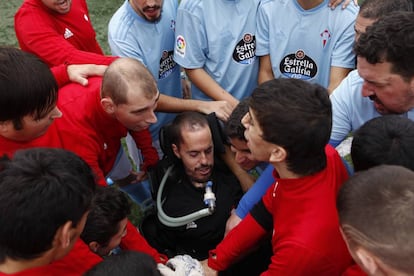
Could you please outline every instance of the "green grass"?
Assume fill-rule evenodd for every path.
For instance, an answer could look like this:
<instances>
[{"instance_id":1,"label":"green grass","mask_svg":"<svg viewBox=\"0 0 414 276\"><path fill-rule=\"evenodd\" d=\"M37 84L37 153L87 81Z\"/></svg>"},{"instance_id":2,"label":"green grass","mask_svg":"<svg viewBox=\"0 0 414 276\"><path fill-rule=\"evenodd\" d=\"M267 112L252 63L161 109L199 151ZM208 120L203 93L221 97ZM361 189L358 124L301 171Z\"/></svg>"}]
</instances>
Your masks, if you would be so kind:
<instances>
[{"instance_id":1,"label":"green grass","mask_svg":"<svg viewBox=\"0 0 414 276\"><path fill-rule=\"evenodd\" d=\"M107 26L112 15L125 0L87 0L91 21L95 29L97 36L97 40L106 54L110 54L110 50L107 41ZM14 30L14 15L24 0L0 0L0 46L9 46L18 47L18 45ZM132 204L131 214L129 217L132 223L136 225L141 221L142 213L140 209L136 204Z\"/></svg>"}]
</instances>

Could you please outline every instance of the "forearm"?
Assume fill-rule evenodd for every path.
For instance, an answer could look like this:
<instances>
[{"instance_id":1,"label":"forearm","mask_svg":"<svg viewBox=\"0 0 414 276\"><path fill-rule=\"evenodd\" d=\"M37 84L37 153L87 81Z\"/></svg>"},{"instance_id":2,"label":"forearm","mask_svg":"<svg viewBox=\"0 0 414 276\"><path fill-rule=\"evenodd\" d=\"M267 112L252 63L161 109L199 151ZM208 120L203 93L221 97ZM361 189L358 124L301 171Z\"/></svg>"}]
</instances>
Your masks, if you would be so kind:
<instances>
[{"instance_id":1,"label":"forearm","mask_svg":"<svg viewBox=\"0 0 414 276\"><path fill-rule=\"evenodd\" d=\"M260 64L259 68L258 83L260 84L269 80L270 80L274 79L274 75L272 69L270 57L270 55L265 55L267 56L261 56L259 59Z\"/></svg>"},{"instance_id":2,"label":"forearm","mask_svg":"<svg viewBox=\"0 0 414 276\"><path fill-rule=\"evenodd\" d=\"M246 254L249 250L255 246L257 242L263 238L267 234L266 230L257 223L252 216L248 215L245 219L240 222L217 246L214 250L210 251L208 262L208 266L218 271L222 271L228 268L233 263Z\"/></svg>"},{"instance_id":3,"label":"forearm","mask_svg":"<svg viewBox=\"0 0 414 276\"><path fill-rule=\"evenodd\" d=\"M196 69L186 69L187 75L193 84L197 86L201 91L211 98L215 100L222 100L226 101L235 107L238 103L238 100L232 96L229 92L224 89L202 68L198 68Z\"/></svg>"},{"instance_id":4,"label":"forearm","mask_svg":"<svg viewBox=\"0 0 414 276\"><path fill-rule=\"evenodd\" d=\"M255 204L259 202L270 186L274 183L273 172L274 169L272 165L268 165L264 171L249 190L243 196L239 203L235 212L240 218L244 218L251 210Z\"/></svg>"},{"instance_id":5,"label":"forearm","mask_svg":"<svg viewBox=\"0 0 414 276\"><path fill-rule=\"evenodd\" d=\"M330 79L329 84L327 89L328 89L329 94L333 94L332 93L334 90L342 81L349 73L352 69L350 68L335 67L331 67L330 72Z\"/></svg>"},{"instance_id":6,"label":"forearm","mask_svg":"<svg viewBox=\"0 0 414 276\"><path fill-rule=\"evenodd\" d=\"M203 101L199 100L185 99L177 98L161 94L157 106L156 111L172 113L176 113L188 111L194 111L206 114L210 113L215 112L218 118L224 121L226 121L232 111L231 105L225 101Z\"/></svg>"}]
</instances>

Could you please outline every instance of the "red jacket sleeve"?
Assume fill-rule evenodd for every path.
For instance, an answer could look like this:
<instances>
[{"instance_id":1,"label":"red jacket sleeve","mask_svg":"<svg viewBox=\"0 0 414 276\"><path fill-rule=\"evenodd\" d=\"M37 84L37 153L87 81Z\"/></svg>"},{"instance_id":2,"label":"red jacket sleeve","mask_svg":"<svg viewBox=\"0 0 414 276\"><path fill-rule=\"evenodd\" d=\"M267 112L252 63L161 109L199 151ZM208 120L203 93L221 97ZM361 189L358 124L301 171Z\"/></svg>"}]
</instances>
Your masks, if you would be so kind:
<instances>
[{"instance_id":1,"label":"red jacket sleeve","mask_svg":"<svg viewBox=\"0 0 414 276\"><path fill-rule=\"evenodd\" d=\"M67 71L67 65L63 64L62 65L51 67L53 68L50 68L55 78L59 88L60 88L66 84L70 81L69 78Z\"/></svg>"},{"instance_id":2,"label":"red jacket sleeve","mask_svg":"<svg viewBox=\"0 0 414 276\"><path fill-rule=\"evenodd\" d=\"M135 226L128 220L127 227L127 233L124 238L122 238L120 246L122 249L139 251L151 255L157 263L165 263L169 259L165 255L158 253L155 249L151 247L139 232Z\"/></svg>"},{"instance_id":3,"label":"red jacket sleeve","mask_svg":"<svg viewBox=\"0 0 414 276\"><path fill-rule=\"evenodd\" d=\"M111 56L104 56L97 42L95 48L100 49L101 53L97 53L82 51L78 49L70 43L60 34L56 30L53 22L48 18L48 14L38 8L25 8L19 10L15 16L15 31L20 47L24 50L33 53L43 60L50 66L57 66L61 64L95 64L108 65L116 58Z\"/></svg>"},{"instance_id":4,"label":"red jacket sleeve","mask_svg":"<svg viewBox=\"0 0 414 276\"><path fill-rule=\"evenodd\" d=\"M215 270L220 271L227 269L228 267L242 256L244 256L248 250L254 247L258 241L262 239L266 234L268 232L259 225L249 213L237 226L226 235L222 242L219 243L215 249L209 252L208 265Z\"/></svg>"},{"instance_id":5,"label":"red jacket sleeve","mask_svg":"<svg viewBox=\"0 0 414 276\"><path fill-rule=\"evenodd\" d=\"M146 129L141 131L135 132L130 132L138 148L139 149L140 149L144 159L144 163L142 164L140 169L143 171L147 171L148 167L155 166L159 160L158 154L156 149L152 146L152 140L151 135L148 129Z\"/></svg>"}]
</instances>

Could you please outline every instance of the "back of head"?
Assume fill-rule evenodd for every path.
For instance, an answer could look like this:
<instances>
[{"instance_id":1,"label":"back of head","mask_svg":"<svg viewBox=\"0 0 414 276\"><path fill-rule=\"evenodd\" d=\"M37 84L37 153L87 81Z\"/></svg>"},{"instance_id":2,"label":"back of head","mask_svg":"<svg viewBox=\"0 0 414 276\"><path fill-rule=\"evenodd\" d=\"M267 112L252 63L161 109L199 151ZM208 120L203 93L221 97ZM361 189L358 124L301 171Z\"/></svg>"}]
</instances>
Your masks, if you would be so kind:
<instances>
[{"instance_id":1,"label":"back of head","mask_svg":"<svg viewBox=\"0 0 414 276\"><path fill-rule=\"evenodd\" d=\"M183 140L182 134L182 130L197 131L202 128L209 126L206 116L200 113L191 111L189 112L184 112L177 115L171 124L168 131L171 144L176 144L179 148L179 146Z\"/></svg>"},{"instance_id":2,"label":"back of head","mask_svg":"<svg viewBox=\"0 0 414 276\"><path fill-rule=\"evenodd\" d=\"M384 16L392 12L401 11L412 11L413 8L410 0L395 0L391 1L387 0L365 0L360 6L359 15L365 18L370 19L376 20L383 16Z\"/></svg>"},{"instance_id":3,"label":"back of head","mask_svg":"<svg viewBox=\"0 0 414 276\"><path fill-rule=\"evenodd\" d=\"M83 231L81 235L82 240L87 244L94 241L98 243L102 247L106 247L114 235L119 232L120 222L130 214L130 204L125 194L121 191L112 187L98 187L92 202L92 205Z\"/></svg>"},{"instance_id":4,"label":"back of head","mask_svg":"<svg viewBox=\"0 0 414 276\"><path fill-rule=\"evenodd\" d=\"M89 209L94 190L96 185L94 176L89 166L80 158L71 152L61 149L35 148L26 150L17 151L12 161L5 161L0 176L0 262L4 261L6 257L15 260L29 260L39 257L46 251L52 248L52 244L57 230L68 221L72 222L72 227L75 227Z\"/></svg>"},{"instance_id":5,"label":"back of head","mask_svg":"<svg viewBox=\"0 0 414 276\"><path fill-rule=\"evenodd\" d=\"M372 167L382 164L397 165L403 166L414 171L414 122L409 119L395 115L388 115L375 118L367 122L355 132L352 144L351 151L352 160L354 165L355 171L365 170Z\"/></svg>"},{"instance_id":6,"label":"back of head","mask_svg":"<svg viewBox=\"0 0 414 276\"><path fill-rule=\"evenodd\" d=\"M326 165L325 147L329 139L332 122L332 114L331 103L329 99L327 90L319 85L295 79L274 79L258 86L254 91L249 102L249 106L253 111L263 132L262 138L268 142L281 146L287 151L287 156L286 161L289 169L293 172L300 175L307 175L322 170Z\"/></svg>"},{"instance_id":7,"label":"back of head","mask_svg":"<svg viewBox=\"0 0 414 276\"><path fill-rule=\"evenodd\" d=\"M414 19L413 12L395 12L384 16L377 21L371 26L367 28L365 33L363 33L355 44L354 49L357 56L365 58L369 63L374 64L384 62L388 62L392 64L391 72L401 75L404 79L409 80L414 76L414 55L411 53L414 53Z\"/></svg>"},{"instance_id":8,"label":"back of head","mask_svg":"<svg viewBox=\"0 0 414 276\"><path fill-rule=\"evenodd\" d=\"M152 257L144 253L133 251L123 251L118 255L110 256L103 261L98 264L86 273L85 276L110 276L114 275L131 276L143 275L148 276L161 276L161 275L157 268L157 265Z\"/></svg>"},{"instance_id":9,"label":"back of head","mask_svg":"<svg viewBox=\"0 0 414 276\"><path fill-rule=\"evenodd\" d=\"M350 249L354 253L358 248L362 248L380 259L384 264L393 269L410 274L414 271L413 257L414 253L414 239L413 235L414 223L414 172L399 166L381 165L365 171L358 172L343 185L338 195L337 206L341 226Z\"/></svg>"},{"instance_id":10,"label":"back of head","mask_svg":"<svg viewBox=\"0 0 414 276\"><path fill-rule=\"evenodd\" d=\"M230 138L234 138L239 139L245 141L244 133L245 129L246 128L242 125L241 120L244 116L249 110L248 99L243 99L245 100L240 101L238 105L236 106L226 122L225 123L225 131L228 137Z\"/></svg>"},{"instance_id":11,"label":"back of head","mask_svg":"<svg viewBox=\"0 0 414 276\"><path fill-rule=\"evenodd\" d=\"M127 95L128 91L133 92L140 88L145 98L149 99L153 98L157 93L157 85L153 77L146 67L139 61L134 58L119 58L110 64L103 77L101 92L101 97L110 97L116 105L127 103Z\"/></svg>"},{"instance_id":12,"label":"back of head","mask_svg":"<svg viewBox=\"0 0 414 276\"><path fill-rule=\"evenodd\" d=\"M34 55L27 53L15 48L0 47L0 96L2 100L0 102L0 122L12 120L17 131L21 128L21 119L27 115L32 115L36 118L40 118L45 114L50 111L52 107L56 104L58 88L55 79L47 65Z\"/></svg>"}]
</instances>

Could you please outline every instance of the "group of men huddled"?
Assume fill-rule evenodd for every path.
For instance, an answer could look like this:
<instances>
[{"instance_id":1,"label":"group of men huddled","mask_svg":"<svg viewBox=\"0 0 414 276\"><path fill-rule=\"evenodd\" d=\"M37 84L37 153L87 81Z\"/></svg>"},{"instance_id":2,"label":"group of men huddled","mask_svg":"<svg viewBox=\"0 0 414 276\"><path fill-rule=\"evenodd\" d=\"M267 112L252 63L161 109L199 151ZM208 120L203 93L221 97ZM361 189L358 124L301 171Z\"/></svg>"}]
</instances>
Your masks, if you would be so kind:
<instances>
[{"instance_id":1,"label":"group of men huddled","mask_svg":"<svg viewBox=\"0 0 414 276\"><path fill-rule=\"evenodd\" d=\"M15 30L21 49L0 46L0 268L0 275L358 275L414 275L414 214L414 43L414 19L411 0L366 0L358 7L351 3L346 8L333 11L328 0L238 0L232 1L172 0L126 0L112 18L107 29L112 56L105 56L97 43L85 0L25 0L15 16ZM130 205L127 193L144 193L154 197L156 207L139 229L128 220ZM149 173L162 170L166 163L168 168L160 183L150 183L160 189L154 192L144 185ZM350 155L352 162L344 160L335 149L348 135L353 137ZM223 130L214 117L205 115L213 112L224 124ZM294 61L289 70L282 66L287 60ZM121 187L107 186L113 181Z\"/></svg>"}]
</instances>

